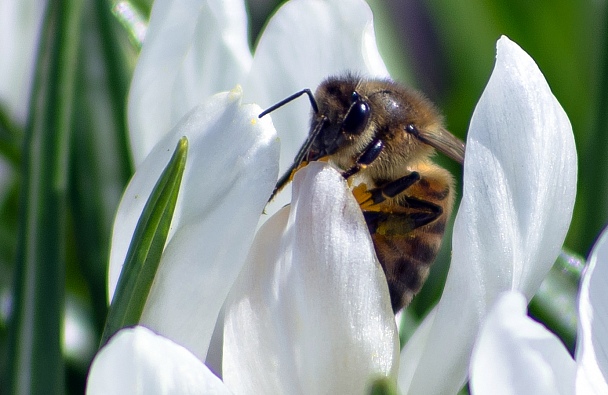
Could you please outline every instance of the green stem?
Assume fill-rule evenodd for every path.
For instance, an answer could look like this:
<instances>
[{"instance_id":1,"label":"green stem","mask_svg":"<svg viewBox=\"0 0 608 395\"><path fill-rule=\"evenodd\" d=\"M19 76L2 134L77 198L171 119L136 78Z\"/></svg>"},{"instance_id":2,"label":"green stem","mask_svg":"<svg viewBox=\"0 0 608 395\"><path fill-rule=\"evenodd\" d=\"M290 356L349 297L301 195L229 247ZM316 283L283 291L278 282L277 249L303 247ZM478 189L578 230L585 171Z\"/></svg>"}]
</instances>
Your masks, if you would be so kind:
<instances>
[{"instance_id":1,"label":"green stem","mask_svg":"<svg viewBox=\"0 0 608 395\"><path fill-rule=\"evenodd\" d=\"M69 140L77 54L81 4L79 0L51 0L48 4L39 49L34 86L30 107L30 115L26 129L23 156L23 185L20 206L20 227L17 250L14 297L14 308L11 318L9 337L9 361L8 392L16 394L64 394L64 368L61 350L62 317L64 297L66 204Z\"/></svg>"},{"instance_id":2,"label":"green stem","mask_svg":"<svg viewBox=\"0 0 608 395\"><path fill-rule=\"evenodd\" d=\"M373 380L369 392L370 395L396 395L400 393L395 382L387 377L377 379Z\"/></svg>"}]
</instances>

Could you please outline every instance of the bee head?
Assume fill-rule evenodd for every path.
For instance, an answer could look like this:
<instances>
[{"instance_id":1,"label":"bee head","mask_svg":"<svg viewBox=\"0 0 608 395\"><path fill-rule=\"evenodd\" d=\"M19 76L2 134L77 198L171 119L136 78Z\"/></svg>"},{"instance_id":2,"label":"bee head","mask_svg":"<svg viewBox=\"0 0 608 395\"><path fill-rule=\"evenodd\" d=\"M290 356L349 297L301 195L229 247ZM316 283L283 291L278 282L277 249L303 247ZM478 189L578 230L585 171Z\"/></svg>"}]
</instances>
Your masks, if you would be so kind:
<instances>
[{"instance_id":1,"label":"bee head","mask_svg":"<svg viewBox=\"0 0 608 395\"><path fill-rule=\"evenodd\" d=\"M318 88L315 94L318 109L311 118L311 135L315 136L308 155L309 162L332 154L350 144L365 132L370 122L372 111L369 101L357 91L357 87L359 79L348 74L346 77L330 78L322 83Z\"/></svg>"},{"instance_id":2,"label":"bee head","mask_svg":"<svg viewBox=\"0 0 608 395\"><path fill-rule=\"evenodd\" d=\"M373 176L380 178L406 167L410 163L425 159L437 149L462 164L464 157L464 144L443 127L442 118L433 104L421 94L389 80L375 79L366 80L352 74L344 76L331 77L321 83L314 94L308 89L301 90L272 106L259 115L260 118L306 93L309 98L312 109L310 132L286 173L279 179L270 199L287 184L301 163L329 157L333 163L344 170L345 179L364 169Z\"/></svg>"}]
</instances>

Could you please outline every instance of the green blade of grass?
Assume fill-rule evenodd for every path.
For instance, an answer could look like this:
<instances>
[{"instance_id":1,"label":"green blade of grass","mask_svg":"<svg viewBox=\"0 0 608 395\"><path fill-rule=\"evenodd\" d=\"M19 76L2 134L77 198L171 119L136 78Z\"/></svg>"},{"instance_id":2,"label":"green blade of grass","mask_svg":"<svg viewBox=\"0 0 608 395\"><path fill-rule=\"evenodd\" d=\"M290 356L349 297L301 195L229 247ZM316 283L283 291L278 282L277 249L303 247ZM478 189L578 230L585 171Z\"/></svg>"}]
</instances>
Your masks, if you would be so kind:
<instances>
[{"instance_id":1,"label":"green blade of grass","mask_svg":"<svg viewBox=\"0 0 608 395\"><path fill-rule=\"evenodd\" d=\"M79 70L74 114L73 141L70 161L70 193L69 206L73 221L74 250L77 264L68 266L67 290L86 289L92 303L97 333L101 335L107 314L106 282L112 225L115 213L123 191L132 174L128 149L126 125L126 101L130 76L129 62L131 54L124 50L128 40L120 25L112 16L110 3L104 0L85 0L80 38L82 47L78 65Z\"/></svg>"},{"instance_id":2,"label":"green blade of grass","mask_svg":"<svg viewBox=\"0 0 608 395\"><path fill-rule=\"evenodd\" d=\"M21 394L64 394L64 369L61 350L61 333L64 296L66 203L69 142L78 41L81 7L81 0L54 1L48 3L41 35L33 92L31 98L29 118L24 141L22 187L20 203L18 243L15 274L14 301L9 333L9 354L8 393Z\"/></svg>"},{"instance_id":3,"label":"green blade of grass","mask_svg":"<svg viewBox=\"0 0 608 395\"><path fill-rule=\"evenodd\" d=\"M579 183L577 203L573 225L578 230L575 240L577 244L582 246L580 252L587 254L591 249L595 240L606 225L608 220L608 209L605 203L608 196L608 157L606 153L608 149L608 31L606 27L608 22L608 7L603 6L602 18L603 24L601 39L596 47L599 58L599 71L594 82L596 89L596 101L593 109L595 113L593 123L587 130L587 134L584 141L578 144L584 149L579 151Z\"/></svg>"},{"instance_id":4,"label":"green blade of grass","mask_svg":"<svg viewBox=\"0 0 608 395\"><path fill-rule=\"evenodd\" d=\"M186 162L187 148L187 140L184 136L180 141L169 163L160 177L147 201L136 227L115 292L101 340L100 346L104 345L112 335L122 328L134 325L139 322L150 288L159 265L162 253L169 231Z\"/></svg>"}]
</instances>

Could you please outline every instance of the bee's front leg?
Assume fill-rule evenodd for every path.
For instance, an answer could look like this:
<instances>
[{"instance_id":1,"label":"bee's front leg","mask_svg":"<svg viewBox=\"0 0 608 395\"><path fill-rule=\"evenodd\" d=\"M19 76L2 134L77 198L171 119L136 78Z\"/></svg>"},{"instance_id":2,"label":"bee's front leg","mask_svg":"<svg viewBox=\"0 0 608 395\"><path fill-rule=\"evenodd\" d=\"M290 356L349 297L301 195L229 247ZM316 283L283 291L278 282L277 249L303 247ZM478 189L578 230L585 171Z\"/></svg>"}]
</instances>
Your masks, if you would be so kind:
<instances>
[{"instance_id":1,"label":"bee's front leg","mask_svg":"<svg viewBox=\"0 0 608 395\"><path fill-rule=\"evenodd\" d=\"M372 141L358 157L352 167L341 174L346 180L357 173L376 160L384 149L384 142L377 138Z\"/></svg>"}]
</instances>

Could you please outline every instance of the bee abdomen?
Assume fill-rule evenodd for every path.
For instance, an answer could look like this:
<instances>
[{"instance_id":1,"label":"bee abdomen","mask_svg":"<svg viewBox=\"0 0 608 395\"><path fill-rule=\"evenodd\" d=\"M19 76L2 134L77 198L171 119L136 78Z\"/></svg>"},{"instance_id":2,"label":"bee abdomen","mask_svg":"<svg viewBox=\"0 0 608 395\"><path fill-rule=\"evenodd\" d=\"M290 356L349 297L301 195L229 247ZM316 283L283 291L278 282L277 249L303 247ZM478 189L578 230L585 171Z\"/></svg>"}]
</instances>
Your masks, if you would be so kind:
<instances>
[{"instance_id":1,"label":"bee abdomen","mask_svg":"<svg viewBox=\"0 0 608 395\"><path fill-rule=\"evenodd\" d=\"M373 233L372 237L378 258L386 275L393 311L396 312L409 304L414 296L419 292L427 278L432 264L435 259L441 244L442 233L429 233L429 229L424 229L438 226L437 223L442 223L445 228L445 219L441 219L423 227L412 231L404 235L397 235L387 236Z\"/></svg>"}]
</instances>

